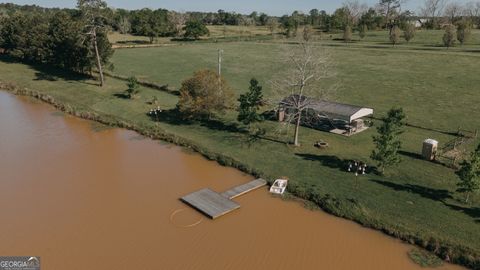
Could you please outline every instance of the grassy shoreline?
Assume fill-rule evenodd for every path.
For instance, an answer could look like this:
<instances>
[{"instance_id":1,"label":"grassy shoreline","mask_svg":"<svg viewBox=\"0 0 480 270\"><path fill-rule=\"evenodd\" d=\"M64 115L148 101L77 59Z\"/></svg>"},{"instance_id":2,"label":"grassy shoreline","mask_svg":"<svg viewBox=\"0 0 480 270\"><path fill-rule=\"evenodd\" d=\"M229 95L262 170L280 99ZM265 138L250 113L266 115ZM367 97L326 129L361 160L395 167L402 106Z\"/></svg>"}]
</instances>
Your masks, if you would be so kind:
<instances>
[{"instance_id":1,"label":"grassy shoreline","mask_svg":"<svg viewBox=\"0 0 480 270\"><path fill-rule=\"evenodd\" d=\"M300 183L292 182L289 188L289 192L298 197L312 202L327 212L336 216L355 221L367 227L379 230L389 235L426 249L444 258L448 255L453 262L475 269L480 267L479 253L471 248L451 242L440 237L434 237L410 230L400 225L394 226L387 224L368 215L368 210L354 200L347 200L328 194L321 194L312 189L308 189ZM118 115L113 115L87 108L82 103L77 104L61 101L56 97L41 91L19 86L13 83L0 83L0 89L6 90L14 94L34 97L52 105L63 112L82 118L99 122L107 125L129 129L151 138L165 141L189 148L199 153L208 159L217 161L221 165L233 167L250 174L272 180L273 176L227 155L215 152L197 142L188 139L160 128L133 122Z\"/></svg>"}]
</instances>

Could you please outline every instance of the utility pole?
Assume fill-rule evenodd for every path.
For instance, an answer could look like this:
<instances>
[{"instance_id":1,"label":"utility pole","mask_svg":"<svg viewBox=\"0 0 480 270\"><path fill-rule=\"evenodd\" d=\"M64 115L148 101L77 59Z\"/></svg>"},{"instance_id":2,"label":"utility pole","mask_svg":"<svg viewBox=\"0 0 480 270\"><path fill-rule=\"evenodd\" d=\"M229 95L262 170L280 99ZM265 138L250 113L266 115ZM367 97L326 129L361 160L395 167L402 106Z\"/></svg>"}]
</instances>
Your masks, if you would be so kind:
<instances>
[{"instance_id":1,"label":"utility pole","mask_svg":"<svg viewBox=\"0 0 480 270\"><path fill-rule=\"evenodd\" d=\"M219 49L218 52L218 76L221 77L221 70L222 60L223 52L225 52L221 49Z\"/></svg>"},{"instance_id":2,"label":"utility pole","mask_svg":"<svg viewBox=\"0 0 480 270\"><path fill-rule=\"evenodd\" d=\"M222 91L221 80L221 69L223 52L225 52L221 49L218 49L218 71L219 89L220 93Z\"/></svg>"}]
</instances>

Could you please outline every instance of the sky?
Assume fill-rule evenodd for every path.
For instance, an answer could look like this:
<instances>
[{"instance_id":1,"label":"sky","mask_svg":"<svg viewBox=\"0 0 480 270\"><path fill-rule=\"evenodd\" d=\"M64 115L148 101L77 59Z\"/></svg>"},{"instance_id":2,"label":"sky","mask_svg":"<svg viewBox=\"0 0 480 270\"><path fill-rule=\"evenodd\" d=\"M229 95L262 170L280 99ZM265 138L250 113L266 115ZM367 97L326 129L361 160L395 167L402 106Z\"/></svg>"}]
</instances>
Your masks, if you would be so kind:
<instances>
[{"instance_id":1,"label":"sky","mask_svg":"<svg viewBox=\"0 0 480 270\"><path fill-rule=\"evenodd\" d=\"M298 10L306 12L314 8L321 10L325 10L330 13L343 4L344 0L134 0L107 0L108 5L115 8L136 9L147 7L154 9L162 8L179 11L216 11L220 9L228 11L233 11L244 14L248 14L253 11L264 12L270 15L278 15L291 14L294 10ZM19 0L1 1L2 3L7 2L18 4L34 4L45 7L68 7L70 8L75 6L76 0ZM417 10L423 1L415 0L409 0L404 9L409 9L413 11ZM377 0L366 0L360 1L372 6L379 2ZM469 0L455 0L458 2L466 2Z\"/></svg>"}]
</instances>

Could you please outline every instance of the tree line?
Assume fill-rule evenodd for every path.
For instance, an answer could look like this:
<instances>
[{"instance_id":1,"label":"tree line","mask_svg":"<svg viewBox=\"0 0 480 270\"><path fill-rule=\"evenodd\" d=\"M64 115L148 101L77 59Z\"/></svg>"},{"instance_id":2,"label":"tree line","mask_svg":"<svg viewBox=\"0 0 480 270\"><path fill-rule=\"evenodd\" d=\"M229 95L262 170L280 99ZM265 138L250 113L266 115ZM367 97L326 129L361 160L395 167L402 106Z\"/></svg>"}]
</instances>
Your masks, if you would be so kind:
<instances>
[{"instance_id":1,"label":"tree line","mask_svg":"<svg viewBox=\"0 0 480 270\"><path fill-rule=\"evenodd\" d=\"M279 32L289 37L294 37L301 34L300 29L308 27L324 32L340 32L346 29L362 31L387 29L391 32L396 28L406 30L413 25L428 29L440 29L448 25L465 25L471 28L480 26L480 1L476 0L462 5L455 2L450 3L446 0L423 0L422 6L417 13L404 9L404 0L378 0L377 4L370 6L363 4L357 0L346 0L342 6L330 14L324 10L313 9L306 13L299 11L295 11L291 14L280 16L273 16L255 11L247 15L234 12L229 12L221 9L216 12L187 12L183 13L162 9L154 10L146 9L129 11L122 9L110 10L113 18L111 28L119 32L137 35L149 36L152 42L158 36L186 37L186 25L193 22L203 25L265 26L273 33Z\"/></svg>"},{"instance_id":2,"label":"tree line","mask_svg":"<svg viewBox=\"0 0 480 270\"><path fill-rule=\"evenodd\" d=\"M229 12L221 9L216 12L178 12L161 9L152 10L147 8L136 10L105 8L104 13L109 29L123 33L149 37L151 42L160 37L185 37L187 22L205 25L266 26L273 32L280 31L288 36L297 36L301 27L308 26L324 32L344 31L348 27L354 30L374 30L387 29L391 31L395 28L406 29L408 25L415 24L427 29L439 29L448 24L466 24L471 27L480 26L480 0L475 0L462 5L451 0L423 0L422 5L417 13L405 9L403 0L380 0L372 7L355 0L346 0L343 5L330 14L323 10L313 9L306 13L299 11L295 11L291 14L280 16L271 16L264 13L253 12L247 15L234 12ZM71 14L75 14L76 10L66 9L52 9L35 6L20 6L12 4L0 4L0 17L12 16L16 13L33 14L44 14L51 15L61 11Z\"/></svg>"},{"instance_id":3,"label":"tree line","mask_svg":"<svg viewBox=\"0 0 480 270\"><path fill-rule=\"evenodd\" d=\"M6 54L23 61L51 65L76 72L91 74L94 70L99 71L103 78L102 67L108 64L113 51L107 37L107 30L105 26L108 22L108 17L102 14L107 10L104 2L95 0L79 0L77 9L72 10L50 9L44 9L32 6L21 7L17 10L10 10L9 14L0 18L0 46ZM10 5L1 5L5 7Z\"/></svg>"}]
</instances>

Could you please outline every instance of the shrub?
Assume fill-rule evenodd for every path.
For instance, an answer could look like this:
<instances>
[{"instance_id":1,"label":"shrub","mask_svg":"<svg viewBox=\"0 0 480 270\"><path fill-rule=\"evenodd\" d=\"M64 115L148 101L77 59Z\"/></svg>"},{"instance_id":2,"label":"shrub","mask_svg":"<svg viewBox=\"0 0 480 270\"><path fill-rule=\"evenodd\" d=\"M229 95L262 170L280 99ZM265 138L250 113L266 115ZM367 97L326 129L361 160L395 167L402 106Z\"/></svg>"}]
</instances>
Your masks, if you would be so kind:
<instances>
[{"instance_id":1,"label":"shrub","mask_svg":"<svg viewBox=\"0 0 480 270\"><path fill-rule=\"evenodd\" d=\"M461 45L463 45L470 39L471 35L471 26L466 22L460 22L457 29L457 38Z\"/></svg>"},{"instance_id":2,"label":"shrub","mask_svg":"<svg viewBox=\"0 0 480 270\"><path fill-rule=\"evenodd\" d=\"M407 24L404 33L404 37L408 44L415 36L415 31L416 33L415 25L411 24Z\"/></svg>"},{"instance_id":3,"label":"shrub","mask_svg":"<svg viewBox=\"0 0 480 270\"><path fill-rule=\"evenodd\" d=\"M188 79L183 82L180 91L180 98L177 107L184 117L189 118L201 119L206 117L210 118L215 113L220 113L232 107L233 90L229 86L225 80L213 71L209 70L196 71L193 77Z\"/></svg>"},{"instance_id":4,"label":"shrub","mask_svg":"<svg viewBox=\"0 0 480 270\"><path fill-rule=\"evenodd\" d=\"M408 252L410 259L422 267L432 267L430 268L438 267L442 265L443 265L443 261L441 259L434 255L426 251L418 249L412 249L412 250Z\"/></svg>"},{"instance_id":5,"label":"shrub","mask_svg":"<svg viewBox=\"0 0 480 270\"><path fill-rule=\"evenodd\" d=\"M401 35L400 28L398 26L394 26L391 30L390 35L389 37L392 44L394 46L399 43Z\"/></svg>"},{"instance_id":6,"label":"shrub","mask_svg":"<svg viewBox=\"0 0 480 270\"><path fill-rule=\"evenodd\" d=\"M127 84L126 84L128 88L126 91L127 95L130 99L134 99L140 92L140 87L137 78L132 76L133 77L128 78L127 80Z\"/></svg>"},{"instance_id":7,"label":"shrub","mask_svg":"<svg viewBox=\"0 0 480 270\"><path fill-rule=\"evenodd\" d=\"M361 24L359 31L359 35L360 39L362 39L363 40L366 36L366 32L367 34L368 29L367 25L363 24L362 26Z\"/></svg>"},{"instance_id":8,"label":"shrub","mask_svg":"<svg viewBox=\"0 0 480 270\"><path fill-rule=\"evenodd\" d=\"M447 49L453 46L455 46L454 45L456 41L456 30L454 26L452 25L450 25L446 27L444 36L443 37L443 43L446 48L447 46Z\"/></svg>"},{"instance_id":9,"label":"shrub","mask_svg":"<svg viewBox=\"0 0 480 270\"><path fill-rule=\"evenodd\" d=\"M352 41L352 31L351 27L347 25L345 28L344 32L343 37L345 43L348 43Z\"/></svg>"}]
</instances>

